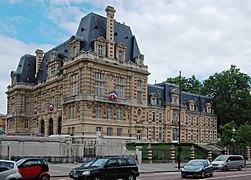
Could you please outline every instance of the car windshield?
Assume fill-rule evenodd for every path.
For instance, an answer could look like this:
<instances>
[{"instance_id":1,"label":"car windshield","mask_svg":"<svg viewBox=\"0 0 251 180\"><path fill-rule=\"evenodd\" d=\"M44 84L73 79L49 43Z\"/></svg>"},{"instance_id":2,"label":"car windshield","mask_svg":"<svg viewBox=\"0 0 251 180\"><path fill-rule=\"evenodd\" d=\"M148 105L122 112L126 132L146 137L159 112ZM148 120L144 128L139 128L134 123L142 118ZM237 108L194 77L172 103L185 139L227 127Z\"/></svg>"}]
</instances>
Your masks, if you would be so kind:
<instances>
[{"instance_id":1,"label":"car windshield","mask_svg":"<svg viewBox=\"0 0 251 180\"><path fill-rule=\"evenodd\" d=\"M190 166L204 166L204 161L190 161L190 163L189 161L187 165Z\"/></svg>"},{"instance_id":2,"label":"car windshield","mask_svg":"<svg viewBox=\"0 0 251 180\"><path fill-rule=\"evenodd\" d=\"M14 163L10 162L8 162L0 161L0 172L2 172L6 170L13 169L14 167Z\"/></svg>"},{"instance_id":3,"label":"car windshield","mask_svg":"<svg viewBox=\"0 0 251 180\"><path fill-rule=\"evenodd\" d=\"M19 166L26 160L24 159L19 159L21 160L17 161L17 166Z\"/></svg>"},{"instance_id":4,"label":"car windshield","mask_svg":"<svg viewBox=\"0 0 251 180\"><path fill-rule=\"evenodd\" d=\"M225 161L227 157L228 156L223 155L222 156L218 156L215 160L216 161Z\"/></svg>"},{"instance_id":5,"label":"car windshield","mask_svg":"<svg viewBox=\"0 0 251 180\"><path fill-rule=\"evenodd\" d=\"M80 166L83 167L87 167L94 161L89 161L84 163Z\"/></svg>"},{"instance_id":6,"label":"car windshield","mask_svg":"<svg viewBox=\"0 0 251 180\"><path fill-rule=\"evenodd\" d=\"M91 166L100 167L104 166L104 165L107 161L109 159L98 159L94 161L89 165Z\"/></svg>"}]
</instances>

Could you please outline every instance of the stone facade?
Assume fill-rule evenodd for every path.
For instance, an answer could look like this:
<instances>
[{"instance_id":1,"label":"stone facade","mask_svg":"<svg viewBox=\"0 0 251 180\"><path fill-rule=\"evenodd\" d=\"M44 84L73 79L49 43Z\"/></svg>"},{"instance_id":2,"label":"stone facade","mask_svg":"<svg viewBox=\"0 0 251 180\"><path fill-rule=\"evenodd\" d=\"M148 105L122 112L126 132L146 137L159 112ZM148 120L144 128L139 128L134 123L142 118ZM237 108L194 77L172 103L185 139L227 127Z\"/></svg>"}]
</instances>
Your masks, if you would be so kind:
<instances>
[{"instance_id":1,"label":"stone facade","mask_svg":"<svg viewBox=\"0 0 251 180\"><path fill-rule=\"evenodd\" d=\"M77 33L68 40L60 45L45 53L41 50L36 50L36 56L28 55L21 57L17 70L11 72L11 83L6 93L8 97L7 122L8 134L23 135L47 136L61 134L68 134L74 137L75 144L85 139L95 139L100 138L121 140L129 142L176 142L174 128L177 124L172 124L172 119L179 105L168 101L169 96L173 96L172 92L166 91L171 88L165 84L159 85L148 85L148 68L144 63L144 57L139 51L136 40L128 26L117 22L114 18L115 12L113 7L107 6L107 18L92 13L81 19ZM191 111L186 108L187 101L182 102L181 118L182 128L182 142L191 142L191 136L196 137L195 131L202 128L201 125L185 124L185 116L201 119L205 116L217 123L217 119L214 113L201 113L201 110ZM206 133L213 132L214 138L202 142L216 142L217 128L210 126L203 126ZM156 88L162 93L154 93ZM201 139L193 142L200 143ZM203 98L212 101L209 97ZM189 134L187 140L185 133ZM175 96L179 96L178 90Z\"/></svg>"}]
</instances>

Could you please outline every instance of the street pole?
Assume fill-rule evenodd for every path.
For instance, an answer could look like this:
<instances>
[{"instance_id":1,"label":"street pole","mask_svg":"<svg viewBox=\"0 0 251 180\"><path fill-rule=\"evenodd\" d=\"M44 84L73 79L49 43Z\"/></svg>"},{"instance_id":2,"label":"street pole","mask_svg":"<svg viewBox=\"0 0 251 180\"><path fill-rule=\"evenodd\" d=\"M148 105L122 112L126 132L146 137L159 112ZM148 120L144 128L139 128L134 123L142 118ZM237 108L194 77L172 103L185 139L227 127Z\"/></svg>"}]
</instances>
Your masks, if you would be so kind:
<instances>
[{"instance_id":1,"label":"street pole","mask_svg":"<svg viewBox=\"0 0 251 180\"><path fill-rule=\"evenodd\" d=\"M178 127L179 125L179 130L178 145L178 169L180 169L181 157L181 70L179 73L179 122Z\"/></svg>"}]
</instances>

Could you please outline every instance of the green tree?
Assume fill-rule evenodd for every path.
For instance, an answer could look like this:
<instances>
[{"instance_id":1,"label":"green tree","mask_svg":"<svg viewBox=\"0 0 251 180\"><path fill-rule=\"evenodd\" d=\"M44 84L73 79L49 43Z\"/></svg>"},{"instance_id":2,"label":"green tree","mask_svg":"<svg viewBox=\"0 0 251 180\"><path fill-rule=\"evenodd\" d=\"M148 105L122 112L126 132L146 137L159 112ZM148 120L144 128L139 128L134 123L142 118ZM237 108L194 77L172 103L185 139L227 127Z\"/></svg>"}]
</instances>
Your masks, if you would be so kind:
<instances>
[{"instance_id":1,"label":"green tree","mask_svg":"<svg viewBox=\"0 0 251 180\"><path fill-rule=\"evenodd\" d=\"M233 144L235 140L235 134L234 130L236 127L235 123L233 121L229 123L224 124L226 125L221 125L220 128L221 133L220 136L221 140L220 142L223 146L232 145L233 145Z\"/></svg>"},{"instance_id":2,"label":"green tree","mask_svg":"<svg viewBox=\"0 0 251 180\"><path fill-rule=\"evenodd\" d=\"M201 82L200 82L194 75L190 78L181 77L181 87L182 91L189 92L197 94L201 94L201 93L203 86ZM167 78L166 82L171 83L178 85L179 85L180 79L180 78L178 75L177 77L171 78Z\"/></svg>"},{"instance_id":3,"label":"green tree","mask_svg":"<svg viewBox=\"0 0 251 180\"><path fill-rule=\"evenodd\" d=\"M251 144L251 125L246 123L242 125L241 125L236 132L235 137L236 143L238 144L242 144L250 146Z\"/></svg>"},{"instance_id":4,"label":"green tree","mask_svg":"<svg viewBox=\"0 0 251 180\"><path fill-rule=\"evenodd\" d=\"M234 121L238 127L246 122L251 122L251 110L250 112L251 107L250 82L250 78L247 74L241 73L239 68L237 68L233 64L230 69L231 70L224 71L220 73L216 73L212 76L209 77L209 79L205 80L203 84L204 86L202 93L206 95L210 96L214 98L214 105L216 113L218 116L218 121L222 125Z\"/></svg>"}]
</instances>

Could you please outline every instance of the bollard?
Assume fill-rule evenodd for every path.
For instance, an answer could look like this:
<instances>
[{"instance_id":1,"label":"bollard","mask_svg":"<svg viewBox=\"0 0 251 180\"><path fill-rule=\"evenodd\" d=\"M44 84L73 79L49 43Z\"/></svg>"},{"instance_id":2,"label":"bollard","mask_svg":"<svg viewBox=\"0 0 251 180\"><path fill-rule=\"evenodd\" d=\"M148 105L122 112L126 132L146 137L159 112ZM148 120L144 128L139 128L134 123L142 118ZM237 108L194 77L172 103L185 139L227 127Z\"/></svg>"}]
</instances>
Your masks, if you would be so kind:
<instances>
[{"instance_id":1,"label":"bollard","mask_svg":"<svg viewBox=\"0 0 251 180\"><path fill-rule=\"evenodd\" d=\"M195 149L193 144L190 149L190 158L193 160L195 157Z\"/></svg>"},{"instance_id":2,"label":"bollard","mask_svg":"<svg viewBox=\"0 0 251 180\"><path fill-rule=\"evenodd\" d=\"M152 163L152 148L150 143L147 148L147 157L149 161L149 163Z\"/></svg>"},{"instance_id":3,"label":"bollard","mask_svg":"<svg viewBox=\"0 0 251 180\"><path fill-rule=\"evenodd\" d=\"M172 145L171 150L171 160L174 164L175 162L175 150L174 145Z\"/></svg>"},{"instance_id":4,"label":"bollard","mask_svg":"<svg viewBox=\"0 0 251 180\"><path fill-rule=\"evenodd\" d=\"M212 150L208 150L208 159L211 163L212 159Z\"/></svg>"},{"instance_id":5,"label":"bollard","mask_svg":"<svg viewBox=\"0 0 251 180\"><path fill-rule=\"evenodd\" d=\"M246 155L246 159L247 161L250 157L250 147L248 146L246 146L245 157Z\"/></svg>"}]
</instances>

